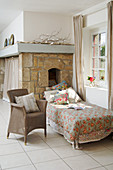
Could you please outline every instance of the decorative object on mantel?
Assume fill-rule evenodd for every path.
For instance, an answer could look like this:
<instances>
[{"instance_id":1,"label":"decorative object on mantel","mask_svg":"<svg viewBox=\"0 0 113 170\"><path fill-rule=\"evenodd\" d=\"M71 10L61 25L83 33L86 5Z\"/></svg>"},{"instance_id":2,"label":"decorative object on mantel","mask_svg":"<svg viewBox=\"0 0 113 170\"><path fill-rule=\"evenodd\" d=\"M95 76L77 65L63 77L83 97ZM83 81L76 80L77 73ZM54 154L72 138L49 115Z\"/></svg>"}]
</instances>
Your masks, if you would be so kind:
<instances>
[{"instance_id":1,"label":"decorative object on mantel","mask_svg":"<svg viewBox=\"0 0 113 170\"><path fill-rule=\"evenodd\" d=\"M70 47L70 45L74 46L74 44L70 43L56 43L52 44L48 43L43 43L36 41L17 41L16 43L30 44L40 44L53 45L69 45Z\"/></svg>"},{"instance_id":2,"label":"decorative object on mantel","mask_svg":"<svg viewBox=\"0 0 113 170\"><path fill-rule=\"evenodd\" d=\"M89 80L90 84L89 85L90 87L94 87L95 86L94 82L96 78L97 77L90 76L89 75L87 80Z\"/></svg>"},{"instance_id":3,"label":"decorative object on mantel","mask_svg":"<svg viewBox=\"0 0 113 170\"><path fill-rule=\"evenodd\" d=\"M4 46L5 47L9 45L13 45L14 43L14 34L11 34L10 38L6 39L8 38L5 39Z\"/></svg>"},{"instance_id":4,"label":"decorative object on mantel","mask_svg":"<svg viewBox=\"0 0 113 170\"><path fill-rule=\"evenodd\" d=\"M14 34L11 34L10 39L10 45L13 45L14 43Z\"/></svg>"},{"instance_id":5,"label":"decorative object on mantel","mask_svg":"<svg viewBox=\"0 0 113 170\"><path fill-rule=\"evenodd\" d=\"M6 38L4 43L4 47L8 46L7 45L7 38Z\"/></svg>"},{"instance_id":6,"label":"decorative object on mantel","mask_svg":"<svg viewBox=\"0 0 113 170\"><path fill-rule=\"evenodd\" d=\"M37 43L37 42L43 44L44 43L49 44L53 45L51 44L68 44L70 40L69 36L70 38L70 34L66 37L63 38L59 37L59 35L60 31L57 32L55 31L50 34L41 34L38 39L36 39L32 42Z\"/></svg>"}]
</instances>

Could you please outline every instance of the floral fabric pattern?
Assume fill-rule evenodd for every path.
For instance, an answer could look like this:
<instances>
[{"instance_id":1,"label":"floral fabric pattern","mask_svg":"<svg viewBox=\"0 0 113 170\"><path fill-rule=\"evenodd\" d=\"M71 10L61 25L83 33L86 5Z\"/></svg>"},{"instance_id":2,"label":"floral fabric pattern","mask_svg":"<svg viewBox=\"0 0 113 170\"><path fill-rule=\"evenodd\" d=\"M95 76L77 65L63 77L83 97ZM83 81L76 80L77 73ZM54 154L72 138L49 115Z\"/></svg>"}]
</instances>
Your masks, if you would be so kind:
<instances>
[{"instance_id":1,"label":"floral fabric pattern","mask_svg":"<svg viewBox=\"0 0 113 170\"><path fill-rule=\"evenodd\" d=\"M48 87L48 90L59 90L66 89L67 88L67 84L66 81L62 81L62 82L58 84L51 87Z\"/></svg>"},{"instance_id":2,"label":"floral fabric pattern","mask_svg":"<svg viewBox=\"0 0 113 170\"><path fill-rule=\"evenodd\" d=\"M80 103L84 105L85 105L85 109L83 110L68 109L67 106L60 105L56 105L48 103L47 108L47 113L48 119L55 123L55 124L63 129L63 133L67 140L71 142L73 142L81 135L88 135L94 132L98 132L103 130L108 132L113 130L113 112L95 105L90 104L85 102Z\"/></svg>"},{"instance_id":3,"label":"floral fabric pattern","mask_svg":"<svg viewBox=\"0 0 113 170\"><path fill-rule=\"evenodd\" d=\"M69 102L69 97L68 93L60 94L59 92L57 95L56 93L53 99L54 103L55 104L59 105L62 104L68 104Z\"/></svg>"}]
</instances>

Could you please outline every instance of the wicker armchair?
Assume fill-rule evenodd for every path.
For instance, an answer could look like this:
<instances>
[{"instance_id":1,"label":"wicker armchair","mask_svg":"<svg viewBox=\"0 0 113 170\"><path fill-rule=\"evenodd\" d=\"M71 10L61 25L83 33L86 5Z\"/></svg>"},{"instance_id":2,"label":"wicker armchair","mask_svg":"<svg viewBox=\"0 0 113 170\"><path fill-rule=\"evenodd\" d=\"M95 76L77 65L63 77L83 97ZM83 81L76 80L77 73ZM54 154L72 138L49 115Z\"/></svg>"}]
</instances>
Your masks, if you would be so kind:
<instances>
[{"instance_id":1,"label":"wicker armchair","mask_svg":"<svg viewBox=\"0 0 113 170\"><path fill-rule=\"evenodd\" d=\"M40 110L41 111L30 113L26 113L25 107L23 105L23 107L17 104L16 104L15 100L15 96L21 96L29 94L27 89L16 89L14 90L9 90L7 93L9 97L11 106L11 111L9 125L7 134L7 138L8 138L10 133L14 133L24 135L24 141L26 146L27 141L27 137L28 133L35 129L42 128L44 129L45 137L46 135L46 109L47 101L43 100L38 100L36 101L38 106Z\"/></svg>"}]
</instances>

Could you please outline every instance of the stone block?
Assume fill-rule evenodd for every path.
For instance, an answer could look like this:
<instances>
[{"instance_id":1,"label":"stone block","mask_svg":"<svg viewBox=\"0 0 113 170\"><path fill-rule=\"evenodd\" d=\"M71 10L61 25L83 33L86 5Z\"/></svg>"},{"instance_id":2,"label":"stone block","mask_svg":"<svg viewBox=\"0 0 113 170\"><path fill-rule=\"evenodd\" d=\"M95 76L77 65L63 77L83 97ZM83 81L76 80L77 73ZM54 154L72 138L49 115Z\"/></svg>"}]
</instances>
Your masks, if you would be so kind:
<instances>
[{"instance_id":1,"label":"stone block","mask_svg":"<svg viewBox=\"0 0 113 170\"><path fill-rule=\"evenodd\" d=\"M70 60L63 60L64 64L66 65L70 65L69 62L70 64Z\"/></svg>"},{"instance_id":2,"label":"stone block","mask_svg":"<svg viewBox=\"0 0 113 170\"><path fill-rule=\"evenodd\" d=\"M73 66L71 65L73 65L73 60L70 60L69 65Z\"/></svg>"},{"instance_id":3,"label":"stone block","mask_svg":"<svg viewBox=\"0 0 113 170\"><path fill-rule=\"evenodd\" d=\"M30 81L30 69L28 68L23 68L23 73L22 78L23 76L22 80L25 81Z\"/></svg>"},{"instance_id":4,"label":"stone block","mask_svg":"<svg viewBox=\"0 0 113 170\"><path fill-rule=\"evenodd\" d=\"M29 94L30 92L30 82L22 82L22 88L24 88L28 89Z\"/></svg>"},{"instance_id":5,"label":"stone block","mask_svg":"<svg viewBox=\"0 0 113 170\"><path fill-rule=\"evenodd\" d=\"M41 72L40 70L39 75L38 83L40 87L44 87L48 86L48 71L46 70L42 71Z\"/></svg>"},{"instance_id":6,"label":"stone block","mask_svg":"<svg viewBox=\"0 0 113 170\"><path fill-rule=\"evenodd\" d=\"M57 58L57 54L49 54L49 57L53 58Z\"/></svg>"},{"instance_id":7,"label":"stone block","mask_svg":"<svg viewBox=\"0 0 113 170\"><path fill-rule=\"evenodd\" d=\"M32 67L33 65L33 58L32 54L28 53L23 53L22 56L22 66L25 67Z\"/></svg>"},{"instance_id":8,"label":"stone block","mask_svg":"<svg viewBox=\"0 0 113 170\"><path fill-rule=\"evenodd\" d=\"M31 81L30 84L30 94L31 92L35 93L34 82L35 81Z\"/></svg>"},{"instance_id":9,"label":"stone block","mask_svg":"<svg viewBox=\"0 0 113 170\"><path fill-rule=\"evenodd\" d=\"M73 60L73 55L71 54L60 54L59 53L58 58L65 59Z\"/></svg>"},{"instance_id":10,"label":"stone block","mask_svg":"<svg viewBox=\"0 0 113 170\"><path fill-rule=\"evenodd\" d=\"M61 71L62 82L64 79L70 87L71 85L72 87L72 73L71 75L69 71Z\"/></svg>"},{"instance_id":11,"label":"stone block","mask_svg":"<svg viewBox=\"0 0 113 170\"><path fill-rule=\"evenodd\" d=\"M38 78L38 72L31 72L31 81L39 79Z\"/></svg>"},{"instance_id":12,"label":"stone block","mask_svg":"<svg viewBox=\"0 0 113 170\"><path fill-rule=\"evenodd\" d=\"M65 66L65 70L73 70L73 67L71 66Z\"/></svg>"},{"instance_id":13,"label":"stone block","mask_svg":"<svg viewBox=\"0 0 113 170\"><path fill-rule=\"evenodd\" d=\"M5 68L5 58L1 59L3 58L0 58L0 70L2 67Z\"/></svg>"},{"instance_id":14,"label":"stone block","mask_svg":"<svg viewBox=\"0 0 113 170\"><path fill-rule=\"evenodd\" d=\"M43 93L45 90L45 88L42 88L36 87L36 93Z\"/></svg>"},{"instance_id":15,"label":"stone block","mask_svg":"<svg viewBox=\"0 0 113 170\"><path fill-rule=\"evenodd\" d=\"M43 67L44 65L44 63L40 61L38 61L38 67Z\"/></svg>"},{"instance_id":16,"label":"stone block","mask_svg":"<svg viewBox=\"0 0 113 170\"><path fill-rule=\"evenodd\" d=\"M37 61L38 61L37 57L34 57L34 67L37 67Z\"/></svg>"},{"instance_id":17,"label":"stone block","mask_svg":"<svg viewBox=\"0 0 113 170\"><path fill-rule=\"evenodd\" d=\"M34 94L36 100L39 100L39 94Z\"/></svg>"},{"instance_id":18,"label":"stone block","mask_svg":"<svg viewBox=\"0 0 113 170\"><path fill-rule=\"evenodd\" d=\"M48 54L44 53L39 53L41 54L34 54L34 57L48 57Z\"/></svg>"},{"instance_id":19,"label":"stone block","mask_svg":"<svg viewBox=\"0 0 113 170\"><path fill-rule=\"evenodd\" d=\"M45 61L45 58L39 57L38 56L38 61L43 62Z\"/></svg>"},{"instance_id":20,"label":"stone block","mask_svg":"<svg viewBox=\"0 0 113 170\"><path fill-rule=\"evenodd\" d=\"M44 63L45 59L40 57L38 59L38 67L43 67L44 65Z\"/></svg>"},{"instance_id":21,"label":"stone block","mask_svg":"<svg viewBox=\"0 0 113 170\"><path fill-rule=\"evenodd\" d=\"M36 68L31 68L31 71L37 71L37 72L42 70L42 68L40 67Z\"/></svg>"},{"instance_id":22,"label":"stone block","mask_svg":"<svg viewBox=\"0 0 113 170\"><path fill-rule=\"evenodd\" d=\"M65 68L64 67L65 65L61 59L52 58L46 59L44 63L44 69L50 70L48 69L56 68L61 70Z\"/></svg>"}]
</instances>

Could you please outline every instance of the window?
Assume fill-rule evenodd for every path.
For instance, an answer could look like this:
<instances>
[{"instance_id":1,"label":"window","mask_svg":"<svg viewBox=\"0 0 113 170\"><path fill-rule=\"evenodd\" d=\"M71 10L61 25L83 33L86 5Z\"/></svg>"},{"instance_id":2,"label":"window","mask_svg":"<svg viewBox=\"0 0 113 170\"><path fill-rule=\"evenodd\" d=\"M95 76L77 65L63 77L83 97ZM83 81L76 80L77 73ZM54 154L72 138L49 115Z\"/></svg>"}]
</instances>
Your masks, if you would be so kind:
<instances>
[{"instance_id":1,"label":"window","mask_svg":"<svg viewBox=\"0 0 113 170\"><path fill-rule=\"evenodd\" d=\"M96 79L97 84L102 85L100 86L104 86L106 83L106 72L107 74L106 68L107 70L106 64L106 60L107 62L106 57L106 32L100 32L102 33L93 34L92 37L92 75L97 78Z\"/></svg>"}]
</instances>

